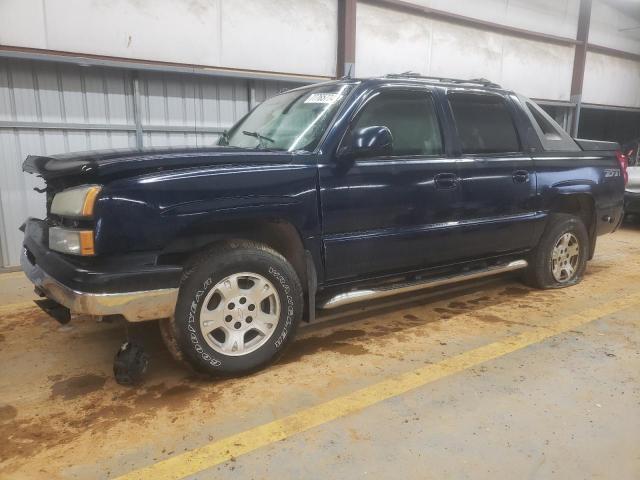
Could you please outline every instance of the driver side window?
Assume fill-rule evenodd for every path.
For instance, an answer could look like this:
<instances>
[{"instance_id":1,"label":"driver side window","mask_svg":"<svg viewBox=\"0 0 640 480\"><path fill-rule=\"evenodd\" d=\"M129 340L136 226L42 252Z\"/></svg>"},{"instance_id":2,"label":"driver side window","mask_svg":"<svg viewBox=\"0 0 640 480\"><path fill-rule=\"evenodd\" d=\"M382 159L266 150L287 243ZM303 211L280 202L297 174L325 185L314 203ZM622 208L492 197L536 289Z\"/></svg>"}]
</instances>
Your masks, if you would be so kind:
<instances>
[{"instance_id":1,"label":"driver side window","mask_svg":"<svg viewBox=\"0 0 640 480\"><path fill-rule=\"evenodd\" d=\"M443 152L442 138L433 100L430 94L425 92L402 90L380 92L366 104L353 125L353 131L372 126L386 126L391 132L393 139L393 156L414 156L437 155Z\"/></svg>"}]
</instances>

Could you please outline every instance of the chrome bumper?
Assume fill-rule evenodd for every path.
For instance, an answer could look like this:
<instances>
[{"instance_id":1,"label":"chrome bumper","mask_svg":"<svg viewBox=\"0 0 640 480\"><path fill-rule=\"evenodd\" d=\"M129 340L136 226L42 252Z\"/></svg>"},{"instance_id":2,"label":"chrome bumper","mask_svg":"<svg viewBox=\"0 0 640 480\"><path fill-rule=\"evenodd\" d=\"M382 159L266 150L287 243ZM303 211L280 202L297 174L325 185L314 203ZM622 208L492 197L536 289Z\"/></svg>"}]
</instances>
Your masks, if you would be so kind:
<instances>
[{"instance_id":1,"label":"chrome bumper","mask_svg":"<svg viewBox=\"0 0 640 480\"><path fill-rule=\"evenodd\" d=\"M62 284L49 275L37 265L31 264L24 249L21 258L21 265L24 272L32 283L49 298L66 307L73 313L100 316L119 314L123 315L128 321L133 322L171 317L174 312L178 294L177 288L107 294L99 294L76 291Z\"/></svg>"}]
</instances>

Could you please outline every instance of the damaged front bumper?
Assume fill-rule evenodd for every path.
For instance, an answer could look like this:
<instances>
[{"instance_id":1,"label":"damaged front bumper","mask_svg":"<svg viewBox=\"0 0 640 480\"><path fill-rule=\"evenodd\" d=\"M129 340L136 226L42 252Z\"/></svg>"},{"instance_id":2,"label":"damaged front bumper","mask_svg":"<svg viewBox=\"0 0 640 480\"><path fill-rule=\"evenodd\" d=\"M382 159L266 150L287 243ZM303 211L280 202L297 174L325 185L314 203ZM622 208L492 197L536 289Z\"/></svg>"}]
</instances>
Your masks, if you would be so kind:
<instances>
[{"instance_id":1,"label":"damaged front bumper","mask_svg":"<svg viewBox=\"0 0 640 480\"><path fill-rule=\"evenodd\" d=\"M59 254L50 250L39 241L43 236L41 230L47 229L40 221L32 219L27 222L25 230L25 244L21 258L21 265L25 274L35 286L36 292L64 307L72 313L97 316L122 315L130 322L135 322L169 317L173 315L178 296L178 284L181 272L181 267L158 267L146 266L137 270L110 271L102 272L75 266ZM135 290L126 288L132 284L153 286L154 288ZM159 282L170 288L156 288Z\"/></svg>"},{"instance_id":2,"label":"damaged front bumper","mask_svg":"<svg viewBox=\"0 0 640 480\"><path fill-rule=\"evenodd\" d=\"M65 286L50 276L38 266L30 263L25 249L22 255L21 264L26 275L35 286L37 292L65 307L72 313L100 316L122 314L128 321L133 322L170 317L174 311L178 295L178 288L107 294L96 294L78 291Z\"/></svg>"}]
</instances>

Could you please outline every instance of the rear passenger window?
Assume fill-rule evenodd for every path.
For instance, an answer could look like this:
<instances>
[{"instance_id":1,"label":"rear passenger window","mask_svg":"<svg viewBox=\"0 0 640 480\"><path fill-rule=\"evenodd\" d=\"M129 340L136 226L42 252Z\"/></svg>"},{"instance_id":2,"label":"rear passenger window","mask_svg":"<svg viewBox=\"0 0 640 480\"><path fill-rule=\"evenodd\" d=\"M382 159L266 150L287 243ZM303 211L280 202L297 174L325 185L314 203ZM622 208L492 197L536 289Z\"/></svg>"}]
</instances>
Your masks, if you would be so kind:
<instances>
[{"instance_id":1,"label":"rear passenger window","mask_svg":"<svg viewBox=\"0 0 640 480\"><path fill-rule=\"evenodd\" d=\"M448 96L462 146L463 154L487 154L517 152L521 151L519 139L511 115L503 98L496 95L492 95L457 93L453 93Z\"/></svg>"},{"instance_id":2,"label":"rear passenger window","mask_svg":"<svg viewBox=\"0 0 640 480\"><path fill-rule=\"evenodd\" d=\"M440 155L443 150L440 130L432 98L427 92L397 90L379 93L366 104L353 125L354 131L371 126L386 126L391 132L393 139L393 156Z\"/></svg>"}]
</instances>

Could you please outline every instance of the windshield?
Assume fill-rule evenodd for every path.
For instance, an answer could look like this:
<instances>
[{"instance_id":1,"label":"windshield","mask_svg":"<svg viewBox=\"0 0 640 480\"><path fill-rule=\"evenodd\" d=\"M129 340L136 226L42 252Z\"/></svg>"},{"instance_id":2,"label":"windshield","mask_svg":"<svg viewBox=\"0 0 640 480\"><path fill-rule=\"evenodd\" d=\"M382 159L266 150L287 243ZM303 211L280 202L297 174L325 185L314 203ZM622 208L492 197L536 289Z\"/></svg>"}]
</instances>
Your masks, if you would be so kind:
<instances>
[{"instance_id":1,"label":"windshield","mask_svg":"<svg viewBox=\"0 0 640 480\"><path fill-rule=\"evenodd\" d=\"M316 147L333 116L351 88L351 85L327 85L319 87L293 91L278 95L263 102L231 129L229 133L220 139L219 144L238 147L290 151L302 150L311 152Z\"/></svg>"}]
</instances>

